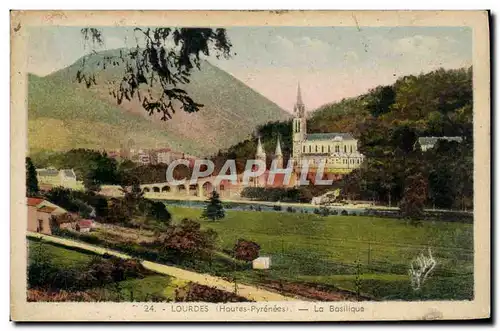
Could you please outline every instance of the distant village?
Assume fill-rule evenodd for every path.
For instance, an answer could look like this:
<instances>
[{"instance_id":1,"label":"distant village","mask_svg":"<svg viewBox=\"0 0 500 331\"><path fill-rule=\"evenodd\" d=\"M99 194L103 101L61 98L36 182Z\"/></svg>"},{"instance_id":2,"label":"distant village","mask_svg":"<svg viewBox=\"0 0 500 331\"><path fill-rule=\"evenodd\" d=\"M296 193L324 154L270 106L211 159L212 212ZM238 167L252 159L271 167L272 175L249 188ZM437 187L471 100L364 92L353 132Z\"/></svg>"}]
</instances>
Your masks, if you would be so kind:
<instances>
[{"instance_id":1,"label":"distant village","mask_svg":"<svg viewBox=\"0 0 500 331\"><path fill-rule=\"evenodd\" d=\"M187 154L183 152L175 151L169 148L146 149L126 147L121 148L112 150L106 150L105 152L110 158L126 160L130 160L136 163L145 165L152 164L169 164L175 160L180 159L184 159L188 160L191 167L193 166L196 159L196 157Z\"/></svg>"}]
</instances>

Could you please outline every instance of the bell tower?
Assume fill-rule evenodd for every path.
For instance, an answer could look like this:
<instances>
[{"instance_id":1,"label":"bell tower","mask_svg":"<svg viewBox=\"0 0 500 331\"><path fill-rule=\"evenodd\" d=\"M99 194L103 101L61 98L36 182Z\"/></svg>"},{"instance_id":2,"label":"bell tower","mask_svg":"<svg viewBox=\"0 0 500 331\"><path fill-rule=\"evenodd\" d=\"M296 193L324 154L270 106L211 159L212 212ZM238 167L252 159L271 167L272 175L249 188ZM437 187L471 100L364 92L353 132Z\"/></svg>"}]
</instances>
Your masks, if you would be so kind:
<instances>
[{"instance_id":1,"label":"bell tower","mask_svg":"<svg viewBox=\"0 0 500 331\"><path fill-rule=\"evenodd\" d=\"M293 145L293 149L292 154L294 159L299 159L301 155L302 142L305 140L307 130L306 129L306 121L305 106L302 100L300 84L299 82L297 93L297 98L296 102L294 106L294 116L292 128Z\"/></svg>"}]
</instances>

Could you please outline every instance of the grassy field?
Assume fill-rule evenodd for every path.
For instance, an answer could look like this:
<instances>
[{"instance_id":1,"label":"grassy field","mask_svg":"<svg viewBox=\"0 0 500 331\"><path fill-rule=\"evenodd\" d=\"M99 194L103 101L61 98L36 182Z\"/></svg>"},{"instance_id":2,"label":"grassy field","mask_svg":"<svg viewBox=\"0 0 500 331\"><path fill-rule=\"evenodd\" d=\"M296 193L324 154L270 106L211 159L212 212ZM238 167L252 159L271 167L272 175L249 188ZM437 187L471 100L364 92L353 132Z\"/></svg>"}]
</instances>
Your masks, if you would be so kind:
<instances>
[{"instance_id":1,"label":"grassy field","mask_svg":"<svg viewBox=\"0 0 500 331\"><path fill-rule=\"evenodd\" d=\"M122 299L128 301L148 301L151 297L162 298L165 300L175 300L175 290L187 284L185 281L169 276L153 274L142 278L137 278L129 279L115 283L106 290L113 291L118 290ZM28 240L28 244L30 255L37 249L42 249L45 254L50 257L51 263L55 264L58 268L81 268L91 261L96 255L89 253L90 254L46 243L41 244L33 240Z\"/></svg>"},{"instance_id":2,"label":"grassy field","mask_svg":"<svg viewBox=\"0 0 500 331\"><path fill-rule=\"evenodd\" d=\"M30 261L35 250L41 250L43 254L51 258L51 263L61 268L77 268L85 265L90 262L95 255L90 253L88 254L74 250L68 249L58 246L46 243L41 244L40 242L30 239L28 239L28 249Z\"/></svg>"},{"instance_id":3,"label":"grassy field","mask_svg":"<svg viewBox=\"0 0 500 331\"><path fill-rule=\"evenodd\" d=\"M215 229L219 235L222 249L231 249L238 238L256 241L261 247L261 255L271 255L272 267L264 274L270 278L315 283L354 291L356 275L361 279L362 290L365 294L381 299L472 299L473 277L473 257L472 250L473 226L469 224L444 222L425 222L418 227L401 220L359 216L332 216L324 217L312 214L239 211L226 210L226 218L218 222L202 221L203 226ZM411 289L408 273L408 268L411 261L421 253L428 254L429 246L438 264L429 279L421 290L416 292ZM168 206L176 222L185 217L199 219L203 210L199 209ZM243 271L237 276L250 281L256 281L258 272L252 271Z\"/></svg>"}]
</instances>

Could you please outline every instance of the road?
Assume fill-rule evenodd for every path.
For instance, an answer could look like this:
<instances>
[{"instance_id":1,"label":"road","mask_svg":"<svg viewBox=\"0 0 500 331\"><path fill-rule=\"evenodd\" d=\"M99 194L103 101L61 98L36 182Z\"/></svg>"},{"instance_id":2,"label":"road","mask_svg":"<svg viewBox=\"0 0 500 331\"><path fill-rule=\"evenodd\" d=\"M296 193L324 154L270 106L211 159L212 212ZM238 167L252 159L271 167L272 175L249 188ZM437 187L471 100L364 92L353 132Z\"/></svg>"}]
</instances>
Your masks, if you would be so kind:
<instances>
[{"instance_id":1,"label":"road","mask_svg":"<svg viewBox=\"0 0 500 331\"><path fill-rule=\"evenodd\" d=\"M211 286L229 292L234 292L235 288L234 283L229 282L219 277L199 273L182 269L177 267L165 265L149 261L142 260L142 264L145 268L158 273L175 277L180 279L197 283L202 285ZM122 253L97 246L64 238L45 235L39 233L27 232L27 236L34 238L41 238L46 241L60 244L69 247L75 247L99 254L101 255L105 253L125 259L129 259L133 257ZM278 293L248 285L241 284L237 284L237 294L250 300L255 301L302 301L295 298L284 296Z\"/></svg>"}]
</instances>

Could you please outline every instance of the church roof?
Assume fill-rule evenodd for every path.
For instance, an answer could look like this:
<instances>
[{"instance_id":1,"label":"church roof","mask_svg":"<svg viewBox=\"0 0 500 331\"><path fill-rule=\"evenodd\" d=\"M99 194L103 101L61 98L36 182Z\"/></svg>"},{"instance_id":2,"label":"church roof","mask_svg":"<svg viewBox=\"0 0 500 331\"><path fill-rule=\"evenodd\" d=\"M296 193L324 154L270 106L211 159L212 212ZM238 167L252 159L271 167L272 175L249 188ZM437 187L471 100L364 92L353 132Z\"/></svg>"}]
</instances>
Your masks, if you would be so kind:
<instances>
[{"instance_id":1,"label":"church roof","mask_svg":"<svg viewBox=\"0 0 500 331\"><path fill-rule=\"evenodd\" d=\"M342 140L354 140L353 136L349 133L313 133L311 134L307 134L306 136L306 140L311 140L309 141L316 140L333 140L338 137Z\"/></svg>"}]
</instances>

